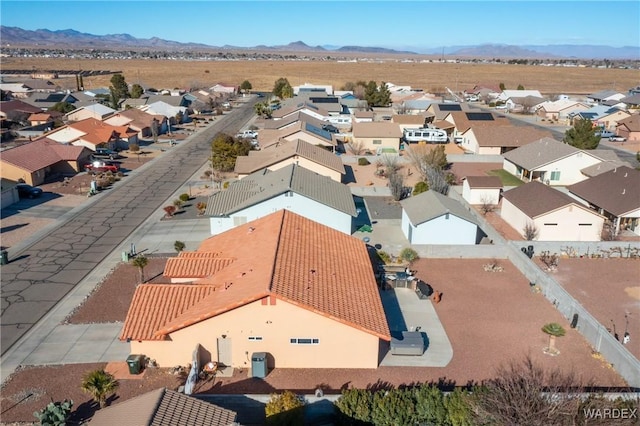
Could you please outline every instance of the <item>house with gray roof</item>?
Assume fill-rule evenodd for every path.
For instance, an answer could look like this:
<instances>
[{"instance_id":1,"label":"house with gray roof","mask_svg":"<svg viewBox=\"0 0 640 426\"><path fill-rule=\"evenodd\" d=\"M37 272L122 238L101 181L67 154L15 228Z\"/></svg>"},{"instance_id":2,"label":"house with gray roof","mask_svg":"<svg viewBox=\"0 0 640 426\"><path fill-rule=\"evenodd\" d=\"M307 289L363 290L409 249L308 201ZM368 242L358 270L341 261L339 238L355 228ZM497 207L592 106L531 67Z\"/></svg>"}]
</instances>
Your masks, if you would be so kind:
<instances>
[{"instance_id":1,"label":"house with gray roof","mask_svg":"<svg viewBox=\"0 0 640 426\"><path fill-rule=\"evenodd\" d=\"M235 425L237 415L234 411L219 407L211 403L165 388L160 388L102 409L95 413L90 422L90 426L102 426L125 425L129 426L172 425L211 426L228 426Z\"/></svg>"},{"instance_id":2,"label":"house with gray roof","mask_svg":"<svg viewBox=\"0 0 640 426\"><path fill-rule=\"evenodd\" d=\"M345 169L342 161L340 157L320 147L314 145L302 140L299 139L291 141L285 140L278 144L262 150L256 151L250 151L248 156L241 156L236 159L235 171L241 179L259 170L266 168L272 171L282 168L291 164L295 164L317 173L323 176L327 176L337 182L341 182L342 177L345 173Z\"/></svg>"},{"instance_id":3,"label":"house with gray roof","mask_svg":"<svg viewBox=\"0 0 640 426\"><path fill-rule=\"evenodd\" d=\"M559 190L539 182L530 182L504 192L500 214L503 220L513 228L525 235L525 229L529 229L535 235L533 239L541 241L600 241L605 218L576 199Z\"/></svg>"},{"instance_id":4,"label":"house with gray roof","mask_svg":"<svg viewBox=\"0 0 640 426\"><path fill-rule=\"evenodd\" d=\"M592 94L587 95L587 99L595 103L601 103L606 100L615 99L622 99L625 95L616 91L612 90L603 90Z\"/></svg>"},{"instance_id":5,"label":"house with gray roof","mask_svg":"<svg viewBox=\"0 0 640 426\"><path fill-rule=\"evenodd\" d=\"M401 225L403 233L411 244L462 245L473 245L479 243L484 235L473 215L459 202L435 191L431 190L400 201L402 208L402 218Z\"/></svg>"},{"instance_id":6,"label":"house with gray roof","mask_svg":"<svg viewBox=\"0 0 640 426\"><path fill-rule=\"evenodd\" d=\"M347 186L295 164L292 164L274 171L263 169L235 182L231 183L228 188L213 195L208 200L205 215L210 217L211 234L216 235L230 229L282 209L286 209L311 220L318 222L349 235L351 234L353 218L357 216L354 200L350 190Z\"/></svg>"},{"instance_id":7,"label":"house with gray roof","mask_svg":"<svg viewBox=\"0 0 640 426\"><path fill-rule=\"evenodd\" d=\"M640 235L640 171L627 166L621 166L586 180L567 187L570 193L578 197L600 214L604 216L613 224L616 235L622 230L629 230L634 233Z\"/></svg>"},{"instance_id":8,"label":"house with gray roof","mask_svg":"<svg viewBox=\"0 0 640 426\"><path fill-rule=\"evenodd\" d=\"M568 144L546 137L508 152L504 154L503 169L526 182L537 181L552 185L570 185L589 178L582 170L588 170L592 171L591 166L608 161L620 161L612 157L612 153L607 150L580 150Z\"/></svg>"}]
</instances>

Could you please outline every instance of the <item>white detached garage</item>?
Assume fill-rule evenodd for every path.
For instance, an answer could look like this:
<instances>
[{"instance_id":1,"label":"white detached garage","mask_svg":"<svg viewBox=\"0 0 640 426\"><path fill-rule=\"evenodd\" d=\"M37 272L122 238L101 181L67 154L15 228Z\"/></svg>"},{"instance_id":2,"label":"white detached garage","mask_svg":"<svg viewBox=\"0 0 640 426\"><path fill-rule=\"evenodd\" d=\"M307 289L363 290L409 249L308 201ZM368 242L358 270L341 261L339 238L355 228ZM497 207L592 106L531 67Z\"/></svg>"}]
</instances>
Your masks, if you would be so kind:
<instances>
[{"instance_id":1,"label":"white detached garage","mask_svg":"<svg viewBox=\"0 0 640 426\"><path fill-rule=\"evenodd\" d=\"M481 237L477 223L471 213L457 201L435 191L430 190L416 196L401 201L402 209L402 231L411 244L470 245L476 244Z\"/></svg>"}]
</instances>

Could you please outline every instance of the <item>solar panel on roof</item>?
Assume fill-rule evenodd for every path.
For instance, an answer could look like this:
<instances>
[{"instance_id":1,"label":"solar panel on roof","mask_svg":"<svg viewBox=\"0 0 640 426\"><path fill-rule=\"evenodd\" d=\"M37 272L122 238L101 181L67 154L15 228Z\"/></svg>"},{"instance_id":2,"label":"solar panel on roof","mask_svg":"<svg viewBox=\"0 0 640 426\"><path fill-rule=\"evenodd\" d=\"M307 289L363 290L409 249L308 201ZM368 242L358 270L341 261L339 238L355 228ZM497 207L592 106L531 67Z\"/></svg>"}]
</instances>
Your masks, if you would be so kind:
<instances>
[{"instance_id":1,"label":"solar panel on roof","mask_svg":"<svg viewBox=\"0 0 640 426\"><path fill-rule=\"evenodd\" d=\"M338 103L338 98L326 97L312 97L308 99L311 100L309 101L316 103Z\"/></svg>"},{"instance_id":2,"label":"solar panel on roof","mask_svg":"<svg viewBox=\"0 0 640 426\"><path fill-rule=\"evenodd\" d=\"M486 112L480 113L474 112L472 113L466 113L467 119L473 121L493 121L494 119L493 115L490 113L484 113Z\"/></svg>"},{"instance_id":3,"label":"solar panel on roof","mask_svg":"<svg viewBox=\"0 0 640 426\"><path fill-rule=\"evenodd\" d=\"M306 123L305 128L307 131L320 137L327 140L332 140L331 133L326 130L320 128L313 125L309 123Z\"/></svg>"},{"instance_id":4,"label":"solar panel on roof","mask_svg":"<svg viewBox=\"0 0 640 426\"><path fill-rule=\"evenodd\" d=\"M459 104L438 104L440 111L462 111L461 105Z\"/></svg>"}]
</instances>

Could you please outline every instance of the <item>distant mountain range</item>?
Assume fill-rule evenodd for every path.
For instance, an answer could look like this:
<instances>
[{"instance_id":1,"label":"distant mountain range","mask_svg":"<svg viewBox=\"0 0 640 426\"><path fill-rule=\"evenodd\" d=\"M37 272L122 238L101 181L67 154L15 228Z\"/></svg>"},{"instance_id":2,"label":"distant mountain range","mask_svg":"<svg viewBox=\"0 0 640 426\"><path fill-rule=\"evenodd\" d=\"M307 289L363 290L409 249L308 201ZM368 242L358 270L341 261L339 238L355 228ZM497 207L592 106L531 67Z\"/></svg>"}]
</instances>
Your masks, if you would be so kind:
<instances>
[{"instance_id":1,"label":"distant mountain range","mask_svg":"<svg viewBox=\"0 0 640 426\"><path fill-rule=\"evenodd\" d=\"M161 39L156 37L145 39L137 38L127 34L94 35L70 29L53 31L45 29L40 29L33 31L14 27L0 26L0 38L3 46L54 48L134 49L185 51L192 50L242 50L280 52L320 52L390 54L398 54L411 55L422 54L453 57L497 58L565 58L588 59L640 59L640 48L632 46L618 47L595 45L535 45L519 46L500 44L491 44L468 46L452 46L432 48L418 48L396 49L380 47L350 46L310 46L301 41L292 42L286 45L268 46L264 45L245 47L227 45L213 46L200 43L185 43Z\"/></svg>"}]
</instances>

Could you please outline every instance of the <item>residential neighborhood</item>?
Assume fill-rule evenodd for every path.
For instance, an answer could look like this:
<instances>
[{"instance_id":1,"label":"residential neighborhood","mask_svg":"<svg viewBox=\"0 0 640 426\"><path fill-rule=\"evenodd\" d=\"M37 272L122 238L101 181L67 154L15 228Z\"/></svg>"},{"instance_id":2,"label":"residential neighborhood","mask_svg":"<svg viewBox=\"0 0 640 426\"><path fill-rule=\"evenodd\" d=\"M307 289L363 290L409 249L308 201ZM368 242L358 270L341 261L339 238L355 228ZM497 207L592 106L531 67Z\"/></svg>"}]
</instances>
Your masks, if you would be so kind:
<instances>
[{"instance_id":1,"label":"residential neighborhood","mask_svg":"<svg viewBox=\"0 0 640 426\"><path fill-rule=\"evenodd\" d=\"M126 399L97 400L87 424L123 424L129 416L144 424L261 424L250 420L248 405L264 406L272 395L297 391L308 404L328 400L331 406L349 391L453 381L446 392L491 379L493 362L506 363L526 353L546 368L557 367L566 372L577 365L597 387L635 394L640 387L640 296L638 282L640 251L640 105L634 92L598 91L585 96L547 94L535 89L502 90L499 82L480 82L472 88L434 93L391 82L372 83L379 98L356 96L361 88L347 91L322 82L305 82L278 93L250 90L250 84L212 80L195 89L152 89L124 83L122 98L112 95L121 75L115 73L110 96L99 90L59 91L53 79L3 78L0 111L2 130L0 165L2 181L2 378L5 394L31 369L89 365L119 382ZM12 422L11 403L21 404L8 397L1 404ZM443 135L444 141L430 140L430 131ZM228 395L245 395L245 406ZM590 270L593 280L577 279Z\"/></svg>"}]
</instances>

